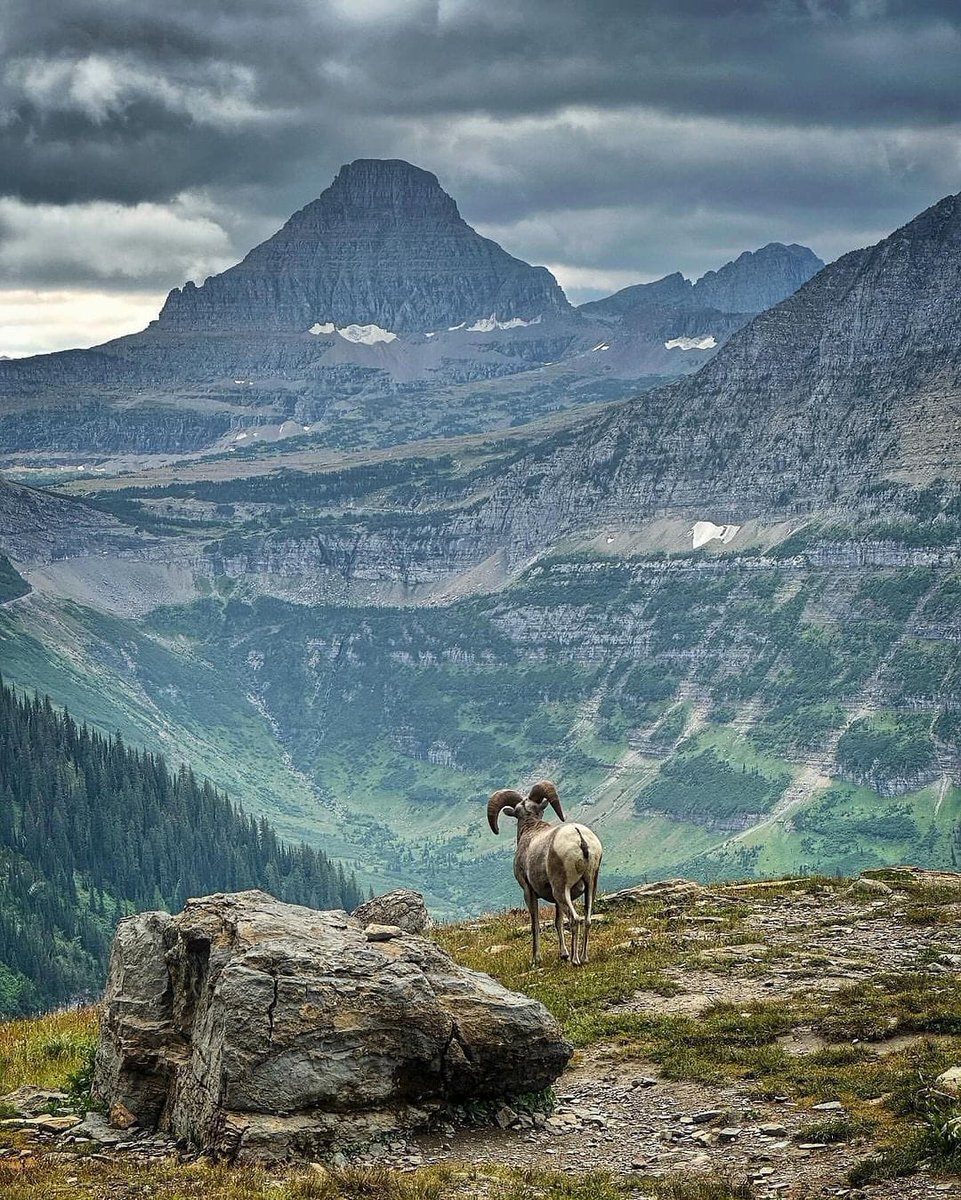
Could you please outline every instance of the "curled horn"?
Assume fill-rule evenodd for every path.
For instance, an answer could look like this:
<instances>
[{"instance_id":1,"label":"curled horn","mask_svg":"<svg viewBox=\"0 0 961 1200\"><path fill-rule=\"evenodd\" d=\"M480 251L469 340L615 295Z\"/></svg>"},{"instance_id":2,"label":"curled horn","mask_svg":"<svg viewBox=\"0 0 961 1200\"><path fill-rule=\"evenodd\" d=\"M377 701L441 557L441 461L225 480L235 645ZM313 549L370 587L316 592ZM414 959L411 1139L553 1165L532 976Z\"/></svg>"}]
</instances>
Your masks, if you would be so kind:
<instances>
[{"instance_id":1,"label":"curled horn","mask_svg":"<svg viewBox=\"0 0 961 1200\"><path fill-rule=\"evenodd\" d=\"M561 821L566 820L555 785L550 780L543 780L533 785L528 795L528 799L539 803L546 799Z\"/></svg>"},{"instance_id":2,"label":"curled horn","mask_svg":"<svg viewBox=\"0 0 961 1200\"><path fill-rule=\"evenodd\" d=\"M495 792L490 798L487 808L487 817L492 833L499 834L498 821L500 812L506 807L521 803L524 799L518 792L508 789L502 789Z\"/></svg>"}]
</instances>

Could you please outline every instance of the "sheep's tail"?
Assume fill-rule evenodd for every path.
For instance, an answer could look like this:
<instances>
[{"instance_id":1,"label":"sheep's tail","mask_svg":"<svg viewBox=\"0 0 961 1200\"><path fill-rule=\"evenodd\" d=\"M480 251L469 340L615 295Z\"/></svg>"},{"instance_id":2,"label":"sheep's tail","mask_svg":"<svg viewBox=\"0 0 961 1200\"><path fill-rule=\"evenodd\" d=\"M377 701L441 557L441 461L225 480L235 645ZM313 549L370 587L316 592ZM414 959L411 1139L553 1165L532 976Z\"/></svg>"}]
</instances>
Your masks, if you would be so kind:
<instances>
[{"instance_id":1,"label":"sheep's tail","mask_svg":"<svg viewBox=\"0 0 961 1200\"><path fill-rule=\"evenodd\" d=\"M589 849L581 831L579 829L578 832L582 854L585 862L589 860Z\"/></svg>"}]
</instances>

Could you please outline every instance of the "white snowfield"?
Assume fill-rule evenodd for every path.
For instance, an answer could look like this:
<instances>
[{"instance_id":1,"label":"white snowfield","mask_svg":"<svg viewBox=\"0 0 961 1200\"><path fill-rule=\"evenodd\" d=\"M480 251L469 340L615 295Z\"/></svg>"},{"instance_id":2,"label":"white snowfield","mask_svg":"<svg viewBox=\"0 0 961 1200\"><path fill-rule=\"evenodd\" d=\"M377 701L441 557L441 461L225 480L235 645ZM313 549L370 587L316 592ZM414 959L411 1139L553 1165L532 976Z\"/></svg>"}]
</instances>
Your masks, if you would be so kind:
<instances>
[{"instance_id":1,"label":"white snowfield","mask_svg":"<svg viewBox=\"0 0 961 1200\"><path fill-rule=\"evenodd\" d=\"M669 340L664 343L665 349L696 350L703 350L712 349L717 346L717 342L713 334L702 337L688 337L684 336Z\"/></svg>"},{"instance_id":2,"label":"white snowfield","mask_svg":"<svg viewBox=\"0 0 961 1200\"><path fill-rule=\"evenodd\" d=\"M385 330L375 324L362 325L352 324L342 328L337 328L332 322L322 323L315 323L308 332L315 335L328 335L336 333L345 340L358 344L370 345L391 342L397 339L398 335L394 332Z\"/></svg>"},{"instance_id":3,"label":"white snowfield","mask_svg":"<svg viewBox=\"0 0 961 1200\"><path fill-rule=\"evenodd\" d=\"M692 543L692 548L697 549L713 540L719 540L724 544L729 543L739 531L741 526L732 524L720 525L707 521L696 521L691 529Z\"/></svg>"},{"instance_id":4,"label":"white snowfield","mask_svg":"<svg viewBox=\"0 0 961 1200\"><path fill-rule=\"evenodd\" d=\"M518 317L512 318L506 321L498 321L496 313L492 313L489 317L483 318L468 326L466 321L448 328L448 332L454 332L459 331L488 333L497 330L507 330L535 325L541 323L541 314L528 321Z\"/></svg>"}]
</instances>

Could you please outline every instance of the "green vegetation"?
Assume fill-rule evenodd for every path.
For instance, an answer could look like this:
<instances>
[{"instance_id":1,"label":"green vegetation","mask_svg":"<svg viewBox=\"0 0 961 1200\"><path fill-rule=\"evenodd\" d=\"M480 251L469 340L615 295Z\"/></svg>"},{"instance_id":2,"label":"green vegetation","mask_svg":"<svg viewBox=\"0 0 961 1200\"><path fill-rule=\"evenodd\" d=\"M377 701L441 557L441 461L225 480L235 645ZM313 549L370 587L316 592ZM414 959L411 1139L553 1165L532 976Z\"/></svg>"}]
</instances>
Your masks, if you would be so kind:
<instances>
[{"instance_id":1,"label":"green vegetation","mask_svg":"<svg viewBox=\"0 0 961 1200\"><path fill-rule=\"evenodd\" d=\"M772 806L788 784L790 777L785 773L772 778L761 773L757 767L736 769L719 757L715 749L710 747L695 754L679 752L674 758L663 764L657 777L638 796L634 806L640 812L652 810L714 825L740 821L764 813Z\"/></svg>"},{"instance_id":2,"label":"green vegetation","mask_svg":"<svg viewBox=\"0 0 961 1200\"><path fill-rule=\"evenodd\" d=\"M54 710L48 699L27 699L0 684L0 1015L24 1013L98 991L117 918L147 908L178 910L190 894L260 887L291 901L322 907L354 907L360 898L354 881L322 854L305 846L294 848L282 844L269 824L246 816L208 782L199 783L187 767L172 775L163 757L127 747L119 734L110 740Z\"/></svg>"},{"instance_id":3,"label":"green vegetation","mask_svg":"<svg viewBox=\"0 0 961 1200\"><path fill-rule=\"evenodd\" d=\"M6 1094L25 1084L46 1089L67 1088L71 1079L85 1068L97 1039L97 1019L93 1008L65 1010L47 1014L40 1018L4 1020L0 1016L0 1095Z\"/></svg>"},{"instance_id":4,"label":"green vegetation","mask_svg":"<svg viewBox=\"0 0 961 1200\"><path fill-rule=\"evenodd\" d=\"M924 714L881 714L855 722L843 734L838 745L837 762L842 773L859 782L868 782L876 788L885 789L894 781L905 778L911 779L925 772L932 764L934 751L931 736L931 718Z\"/></svg>"}]
</instances>

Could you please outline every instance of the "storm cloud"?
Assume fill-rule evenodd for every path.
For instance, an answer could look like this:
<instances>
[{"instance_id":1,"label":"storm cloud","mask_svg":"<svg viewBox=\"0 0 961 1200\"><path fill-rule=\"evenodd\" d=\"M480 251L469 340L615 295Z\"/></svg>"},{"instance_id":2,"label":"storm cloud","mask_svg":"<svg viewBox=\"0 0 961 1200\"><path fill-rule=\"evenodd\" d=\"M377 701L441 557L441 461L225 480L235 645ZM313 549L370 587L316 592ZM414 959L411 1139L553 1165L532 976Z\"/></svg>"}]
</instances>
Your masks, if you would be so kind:
<instances>
[{"instance_id":1,"label":"storm cloud","mask_svg":"<svg viewBox=\"0 0 961 1200\"><path fill-rule=\"evenodd\" d=\"M235 260L326 187L341 163L359 157L403 157L436 172L470 222L523 258L552 266L575 300L679 268L693 277L769 240L804 241L826 259L875 239L961 184L961 13L956 1L816 0L525 0L298 0L166 1L9 0L0 19L0 271L8 286L35 291L89 286L101 295L157 292ZM51 348L65 335L60 324L48 344L4 346L0 353Z\"/></svg>"}]
</instances>

